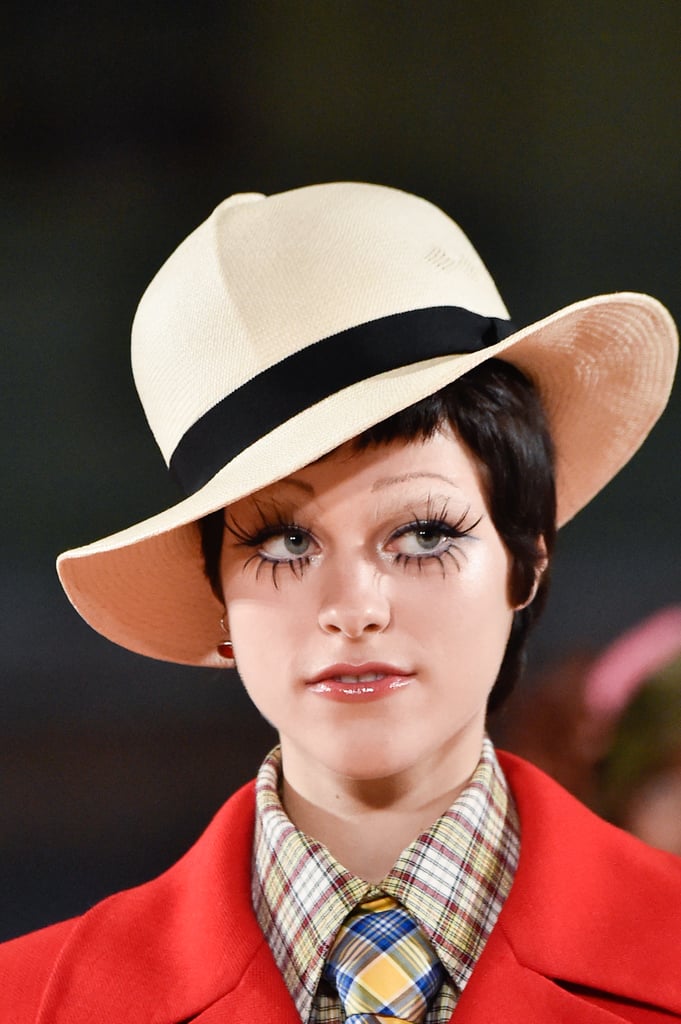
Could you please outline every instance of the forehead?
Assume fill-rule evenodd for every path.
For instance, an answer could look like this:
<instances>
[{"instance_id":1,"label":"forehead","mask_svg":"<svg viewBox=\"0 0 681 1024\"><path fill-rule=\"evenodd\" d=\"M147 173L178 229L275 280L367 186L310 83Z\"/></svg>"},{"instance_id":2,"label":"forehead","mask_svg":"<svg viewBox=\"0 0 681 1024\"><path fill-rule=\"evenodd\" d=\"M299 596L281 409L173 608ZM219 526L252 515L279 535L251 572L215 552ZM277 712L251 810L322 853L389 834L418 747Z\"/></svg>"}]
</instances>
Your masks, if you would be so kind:
<instances>
[{"instance_id":1,"label":"forehead","mask_svg":"<svg viewBox=\"0 0 681 1024\"><path fill-rule=\"evenodd\" d=\"M397 440L360 449L350 442L245 500L255 501L284 498L327 500L362 494L379 496L400 489L410 492L460 493L472 500L484 495L479 465L464 444L447 427L428 438L407 441Z\"/></svg>"}]
</instances>

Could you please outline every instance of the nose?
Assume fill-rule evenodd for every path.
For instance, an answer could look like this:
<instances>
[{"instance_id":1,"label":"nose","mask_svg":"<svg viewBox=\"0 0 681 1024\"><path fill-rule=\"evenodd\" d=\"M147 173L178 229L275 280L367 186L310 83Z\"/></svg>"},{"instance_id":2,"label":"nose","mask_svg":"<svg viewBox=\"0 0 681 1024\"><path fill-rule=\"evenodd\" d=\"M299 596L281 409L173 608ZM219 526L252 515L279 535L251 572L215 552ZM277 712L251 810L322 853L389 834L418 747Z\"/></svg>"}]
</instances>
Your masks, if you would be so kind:
<instances>
[{"instance_id":1,"label":"nose","mask_svg":"<svg viewBox=\"0 0 681 1024\"><path fill-rule=\"evenodd\" d=\"M374 565L362 563L354 566L346 565L340 568L329 567L329 573L321 600L319 612L319 626L325 633L345 635L348 639L357 639L367 633L380 633L386 629L391 619L390 603L382 585L383 578Z\"/></svg>"}]
</instances>

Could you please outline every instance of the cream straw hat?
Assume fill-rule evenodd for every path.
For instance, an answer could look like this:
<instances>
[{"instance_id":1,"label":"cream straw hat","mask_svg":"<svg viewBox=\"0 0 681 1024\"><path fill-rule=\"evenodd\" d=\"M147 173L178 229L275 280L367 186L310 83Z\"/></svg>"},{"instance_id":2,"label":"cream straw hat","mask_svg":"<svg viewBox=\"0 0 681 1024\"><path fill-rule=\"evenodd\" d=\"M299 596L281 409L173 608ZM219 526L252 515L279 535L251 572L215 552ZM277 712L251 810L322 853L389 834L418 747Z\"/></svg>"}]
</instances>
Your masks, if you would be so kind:
<instances>
[{"instance_id":1,"label":"cream straw hat","mask_svg":"<svg viewBox=\"0 0 681 1024\"><path fill-rule=\"evenodd\" d=\"M58 573L71 602L92 627L120 645L154 658L198 665L224 666L215 649L222 610L204 575L197 519L301 468L376 423L432 393L487 359L498 356L518 366L539 388L550 422L557 453L558 522L564 523L592 498L635 452L664 408L672 384L678 340L670 313L651 296L621 292L580 301L522 330L515 330L490 275L461 229L437 207L418 197L383 186L335 182L272 195L247 194L231 196L172 253L144 293L132 327L132 359L135 381L150 425L167 463L188 496L172 508L114 535L59 556Z\"/></svg>"}]
</instances>

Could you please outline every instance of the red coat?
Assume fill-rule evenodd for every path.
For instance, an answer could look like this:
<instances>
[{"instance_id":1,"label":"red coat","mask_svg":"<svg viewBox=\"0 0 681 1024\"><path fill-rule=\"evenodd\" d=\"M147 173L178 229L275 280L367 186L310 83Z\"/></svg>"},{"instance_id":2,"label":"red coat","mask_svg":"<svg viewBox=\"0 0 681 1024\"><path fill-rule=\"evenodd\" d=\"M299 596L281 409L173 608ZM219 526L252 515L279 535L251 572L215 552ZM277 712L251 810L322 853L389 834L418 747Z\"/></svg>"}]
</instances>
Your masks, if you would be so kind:
<instances>
[{"instance_id":1,"label":"red coat","mask_svg":"<svg viewBox=\"0 0 681 1024\"><path fill-rule=\"evenodd\" d=\"M599 820L533 766L507 755L500 757L518 805L521 823L521 858L513 888L455 1012L456 1024L615 1024L622 1020L649 1024L681 1019L681 860L651 849ZM0 1023L5 1024L270 1024L299 1024L299 1019L253 914L250 901L250 868L254 802L252 785L232 796L194 847L160 878L104 901L83 916L0 946Z\"/></svg>"}]
</instances>

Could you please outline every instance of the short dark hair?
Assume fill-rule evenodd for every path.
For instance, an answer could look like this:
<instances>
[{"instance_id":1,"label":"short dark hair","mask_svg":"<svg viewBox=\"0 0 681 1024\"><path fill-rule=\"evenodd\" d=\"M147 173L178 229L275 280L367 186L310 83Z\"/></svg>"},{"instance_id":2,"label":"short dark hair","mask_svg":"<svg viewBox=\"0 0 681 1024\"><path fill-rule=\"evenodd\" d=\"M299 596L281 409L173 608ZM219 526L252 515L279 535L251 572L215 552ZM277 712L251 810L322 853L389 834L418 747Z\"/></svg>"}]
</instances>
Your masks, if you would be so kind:
<instances>
[{"instance_id":1,"label":"short dark hair","mask_svg":"<svg viewBox=\"0 0 681 1024\"><path fill-rule=\"evenodd\" d=\"M502 360L490 359L430 396L401 411L361 433L352 443L359 450L396 441L409 441L430 437L447 423L476 460L480 470L492 521L511 557L509 600L517 606L529 598L544 557L552 554L556 530L556 505L553 446L547 421L536 387L518 368ZM489 699L488 710L495 711L507 698L524 669L527 637L544 606L548 591L549 572L544 570L532 603L514 613L511 631L500 669ZM207 576L215 593L221 596L219 565L223 531L223 514L221 510L199 521Z\"/></svg>"}]
</instances>

